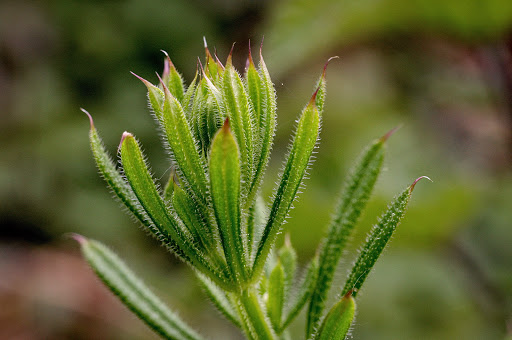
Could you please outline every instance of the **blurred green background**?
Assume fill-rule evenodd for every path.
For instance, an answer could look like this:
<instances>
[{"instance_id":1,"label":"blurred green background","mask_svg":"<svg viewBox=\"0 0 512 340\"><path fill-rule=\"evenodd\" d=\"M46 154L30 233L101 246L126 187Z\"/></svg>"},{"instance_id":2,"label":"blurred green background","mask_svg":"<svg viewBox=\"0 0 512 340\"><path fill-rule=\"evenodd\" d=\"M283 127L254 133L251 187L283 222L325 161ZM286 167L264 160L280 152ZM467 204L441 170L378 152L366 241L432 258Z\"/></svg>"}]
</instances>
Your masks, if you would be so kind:
<instances>
[{"instance_id":1,"label":"blurred green background","mask_svg":"<svg viewBox=\"0 0 512 340\"><path fill-rule=\"evenodd\" d=\"M278 92L278 129L271 164L266 176L265 197L271 193L297 115L308 100L325 61L333 55L341 56L328 67L328 90L321 144L304 193L300 196L287 226L303 264L311 257L323 233L344 176L363 147L397 125L404 124L389 142L386 166L352 246L339 270L343 275L353 259L357 246L391 198L420 175L429 175L435 182L423 182L416 188L408 214L360 295L353 339L504 339L512 327L512 3L506 0L301 0L262 1L136 0L89 1L50 0L46 1L1 1L0 14L0 339L135 339L156 338L101 286L81 259L77 245L62 235L75 231L110 245L190 324L212 339L238 339L242 336L215 312L199 289L190 270L170 256L123 213L96 172L88 144L88 118L78 109L83 106L92 114L108 148L114 153L122 132L128 129L142 141L156 176L165 178L169 164L147 107L145 87L128 72L132 71L156 83L155 71L162 72L164 48L188 82L192 80L198 56L203 58L203 35L224 61L233 42L238 69L244 68L249 38L255 49L265 36L264 55ZM301 338L304 329L298 321L294 338Z\"/></svg>"}]
</instances>

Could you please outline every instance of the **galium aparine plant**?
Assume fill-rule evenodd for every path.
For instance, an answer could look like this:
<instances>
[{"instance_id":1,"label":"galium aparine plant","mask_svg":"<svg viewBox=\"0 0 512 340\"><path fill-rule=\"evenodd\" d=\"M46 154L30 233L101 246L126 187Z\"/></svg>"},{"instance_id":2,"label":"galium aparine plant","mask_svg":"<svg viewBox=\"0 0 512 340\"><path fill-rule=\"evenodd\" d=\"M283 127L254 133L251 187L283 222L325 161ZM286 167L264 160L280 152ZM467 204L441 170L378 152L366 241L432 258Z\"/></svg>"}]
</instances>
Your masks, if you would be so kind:
<instances>
[{"instance_id":1,"label":"galium aparine plant","mask_svg":"<svg viewBox=\"0 0 512 340\"><path fill-rule=\"evenodd\" d=\"M224 65L210 53L205 43L206 59L189 86L185 85L182 77L166 54L164 70L157 86L136 75L147 88L150 106L161 131L174 170L165 186L159 185L151 173L139 141L130 132L123 133L118 150L120 166L116 165L104 146L89 114L91 127L89 136L93 154L99 171L115 195L136 219L171 252L191 268L212 304L249 339L289 339L288 327L302 310L306 308L305 339L345 339L355 318L356 298L365 280L402 218L417 180L396 196L370 232L344 284L333 280L340 258L367 203L383 164L386 142L393 130L370 144L362 154L346 180L331 220L315 256L303 270L298 270L296 253L287 236L282 247L274 250L278 234L294 229L284 223L301 187L318 141L326 92L326 65L316 84L314 93L298 118L279 181L269 203L261 197L262 179L269 160L276 124L276 96L274 87L260 51L258 67L254 62L250 50L243 77L233 66L231 52ZM190 327L168 307L110 250L98 241L75 235L90 266L111 291L144 322L165 339L204 339L201 335ZM339 292L338 301L331 306L326 303L331 288Z\"/></svg>"}]
</instances>

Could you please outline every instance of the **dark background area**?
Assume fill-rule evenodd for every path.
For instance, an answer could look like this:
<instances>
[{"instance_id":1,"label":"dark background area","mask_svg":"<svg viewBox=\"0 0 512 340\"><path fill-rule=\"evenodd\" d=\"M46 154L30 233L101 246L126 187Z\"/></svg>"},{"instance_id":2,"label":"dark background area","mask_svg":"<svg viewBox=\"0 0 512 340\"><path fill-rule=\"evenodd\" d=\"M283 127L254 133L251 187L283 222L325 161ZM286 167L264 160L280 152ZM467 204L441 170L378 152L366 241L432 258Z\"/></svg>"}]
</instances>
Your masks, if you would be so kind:
<instances>
[{"instance_id":1,"label":"dark background area","mask_svg":"<svg viewBox=\"0 0 512 340\"><path fill-rule=\"evenodd\" d=\"M357 246L391 198L420 175L428 175L435 182L418 184L407 216L358 299L358 314L353 334L356 339L503 339L512 329L512 2L503 0L398 0L238 1L157 0L75 1L1 1L0 6L0 339L128 339L156 338L99 283L82 259L76 244L64 235L73 231L109 244L174 309L195 328L212 339L236 339L242 336L215 312L194 281L193 273L151 239L121 210L98 175L88 146L88 119L78 108L87 108L112 154L124 130L134 133L143 144L156 176L165 178L169 163L147 106L145 88L129 71L156 83L155 71L162 72L164 49L188 82L192 81L198 57L204 58L203 35L224 61L234 41L234 61L242 71L249 41L256 50L264 36L263 53L278 93L278 128L264 195L270 195L297 116L308 101L326 60L333 55L341 57L329 66L327 97L320 148L304 193L300 196L287 226L303 264L314 254L347 171L363 147L399 124L403 127L390 139L385 168L351 248L340 267L342 275L353 260ZM295 325L298 339L304 330L299 320Z\"/></svg>"}]
</instances>

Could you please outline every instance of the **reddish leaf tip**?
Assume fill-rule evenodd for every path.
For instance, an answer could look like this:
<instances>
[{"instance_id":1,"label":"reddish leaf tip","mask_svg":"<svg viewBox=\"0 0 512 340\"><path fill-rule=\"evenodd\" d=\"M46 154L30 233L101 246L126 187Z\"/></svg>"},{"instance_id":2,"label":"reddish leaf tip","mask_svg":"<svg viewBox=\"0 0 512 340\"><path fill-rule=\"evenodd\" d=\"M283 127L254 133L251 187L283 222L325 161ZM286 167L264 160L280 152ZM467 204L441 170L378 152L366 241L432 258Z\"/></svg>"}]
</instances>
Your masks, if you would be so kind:
<instances>
[{"instance_id":1,"label":"reddish leaf tip","mask_svg":"<svg viewBox=\"0 0 512 340\"><path fill-rule=\"evenodd\" d=\"M409 188L409 192L412 193L412 190L413 192L415 186L421 179L425 178L429 180L431 182L433 182L432 179L431 179L427 176L422 176L418 178L412 183L412 184Z\"/></svg>"},{"instance_id":2,"label":"reddish leaf tip","mask_svg":"<svg viewBox=\"0 0 512 340\"><path fill-rule=\"evenodd\" d=\"M404 125L402 124L400 124L389 131L383 136L380 139L381 142L385 142L397 131Z\"/></svg>"},{"instance_id":3,"label":"reddish leaf tip","mask_svg":"<svg viewBox=\"0 0 512 340\"><path fill-rule=\"evenodd\" d=\"M232 63L232 56L234 51L234 47L236 43L234 42L232 45L231 49L228 56L226 63L226 65L231 65Z\"/></svg>"},{"instance_id":4,"label":"reddish leaf tip","mask_svg":"<svg viewBox=\"0 0 512 340\"><path fill-rule=\"evenodd\" d=\"M140 76L131 71L129 72L136 77L141 81L142 81L145 86L149 89L151 86L155 86L153 84Z\"/></svg>"},{"instance_id":5,"label":"reddish leaf tip","mask_svg":"<svg viewBox=\"0 0 512 340\"><path fill-rule=\"evenodd\" d=\"M81 111L85 113L88 117L90 122L90 126L91 130L95 129L93 119L90 113L83 108L80 108Z\"/></svg>"},{"instance_id":6,"label":"reddish leaf tip","mask_svg":"<svg viewBox=\"0 0 512 340\"><path fill-rule=\"evenodd\" d=\"M353 296L354 290L352 289L348 291L343 297L344 299L351 298Z\"/></svg>"},{"instance_id":7,"label":"reddish leaf tip","mask_svg":"<svg viewBox=\"0 0 512 340\"><path fill-rule=\"evenodd\" d=\"M316 102L316 97L320 89L320 87L318 87L315 92L314 92L308 105L316 105L315 100Z\"/></svg>"},{"instance_id":8,"label":"reddish leaf tip","mask_svg":"<svg viewBox=\"0 0 512 340\"><path fill-rule=\"evenodd\" d=\"M332 60L335 59L339 59L339 56L332 56L334 57L330 57L325 64L323 70L322 77L324 77L325 78L327 67Z\"/></svg>"},{"instance_id":9,"label":"reddish leaf tip","mask_svg":"<svg viewBox=\"0 0 512 340\"><path fill-rule=\"evenodd\" d=\"M168 54L165 50L160 50L166 57L166 59L164 63L164 70L163 74L164 76L169 75L171 67L173 69L175 69L175 67L170 58Z\"/></svg>"},{"instance_id":10,"label":"reddish leaf tip","mask_svg":"<svg viewBox=\"0 0 512 340\"><path fill-rule=\"evenodd\" d=\"M79 234L75 233L70 233L65 236L67 236L73 239L77 242L82 246L86 244L88 240L87 239L87 238Z\"/></svg>"},{"instance_id":11,"label":"reddish leaf tip","mask_svg":"<svg viewBox=\"0 0 512 340\"><path fill-rule=\"evenodd\" d=\"M123 132L120 142L119 146L118 147L118 152L121 149L122 145L126 138L131 137L133 138L133 135L130 133L126 131L124 132Z\"/></svg>"},{"instance_id":12,"label":"reddish leaf tip","mask_svg":"<svg viewBox=\"0 0 512 340\"><path fill-rule=\"evenodd\" d=\"M226 117L226 118L223 125L223 131L225 132L229 132L230 130L229 117Z\"/></svg>"}]
</instances>

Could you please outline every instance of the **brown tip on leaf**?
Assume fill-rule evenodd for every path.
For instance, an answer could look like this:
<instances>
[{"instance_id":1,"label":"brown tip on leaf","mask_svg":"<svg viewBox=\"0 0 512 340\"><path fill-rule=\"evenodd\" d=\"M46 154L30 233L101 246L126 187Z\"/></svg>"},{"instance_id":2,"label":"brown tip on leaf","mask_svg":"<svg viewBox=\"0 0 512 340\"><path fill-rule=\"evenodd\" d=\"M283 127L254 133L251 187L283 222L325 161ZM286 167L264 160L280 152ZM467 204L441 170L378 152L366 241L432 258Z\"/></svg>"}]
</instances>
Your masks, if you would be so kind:
<instances>
[{"instance_id":1,"label":"brown tip on leaf","mask_svg":"<svg viewBox=\"0 0 512 340\"><path fill-rule=\"evenodd\" d=\"M164 75L168 75L170 73L170 69L172 68L175 69L175 67L170 58L167 52L163 50L159 50L166 56L166 59L164 65Z\"/></svg>"},{"instance_id":2,"label":"brown tip on leaf","mask_svg":"<svg viewBox=\"0 0 512 340\"><path fill-rule=\"evenodd\" d=\"M249 67L254 65L253 58L252 59L251 43L249 39L248 53L248 57L246 67L247 70Z\"/></svg>"},{"instance_id":3,"label":"brown tip on leaf","mask_svg":"<svg viewBox=\"0 0 512 340\"><path fill-rule=\"evenodd\" d=\"M219 67L223 70L225 69L224 65L222 63L219 58L217 54L217 53L216 49L214 53L216 61Z\"/></svg>"},{"instance_id":4,"label":"brown tip on leaf","mask_svg":"<svg viewBox=\"0 0 512 340\"><path fill-rule=\"evenodd\" d=\"M123 132L120 142L119 146L118 147L118 151L120 151L123 143L126 138L128 137L132 137L134 136L130 133L126 131L124 132Z\"/></svg>"},{"instance_id":5,"label":"brown tip on leaf","mask_svg":"<svg viewBox=\"0 0 512 340\"><path fill-rule=\"evenodd\" d=\"M433 182L429 177L425 176L420 176L422 177L417 178L409 188L409 192L412 193L412 190L413 192L415 186L421 179L425 178L432 182Z\"/></svg>"},{"instance_id":6,"label":"brown tip on leaf","mask_svg":"<svg viewBox=\"0 0 512 340\"><path fill-rule=\"evenodd\" d=\"M330 57L325 64L323 70L322 77L326 78L325 77L326 75L326 71L327 67L331 61L331 60L336 59L340 58L338 57L340 56L332 56L334 57Z\"/></svg>"},{"instance_id":7,"label":"brown tip on leaf","mask_svg":"<svg viewBox=\"0 0 512 340\"><path fill-rule=\"evenodd\" d=\"M343 298L348 298L353 296L354 290L349 290L344 296Z\"/></svg>"},{"instance_id":8,"label":"brown tip on leaf","mask_svg":"<svg viewBox=\"0 0 512 340\"><path fill-rule=\"evenodd\" d=\"M229 132L230 130L229 117L225 117L227 118L225 120L222 128L225 133Z\"/></svg>"},{"instance_id":9,"label":"brown tip on leaf","mask_svg":"<svg viewBox=\"0 0 512 340\"><path fill-rule=\"evenodd\" d=\"M400 124L389 131L383 136L379 139L381 142L385 142L397 131L404 125L402 124Z\"/></svg>"},{"instance_id":10,"label":"brown tip on leaf","mask_svg":"<svg viewBox=\"0 0 512 340\"><path fill-rule=\"evenodd\" d=\"M316 97L319 91L320 87L318 87L312 96L310 101L308 105L317 105L315 104L316 100Z\"/></svg>"},{"instance_id":11,"label":"brown tip on leaf","mask_svg":"<svg viewBox=\"0 0 512 340\"><path fill-rule=\"evenodd\" d=\"M95 127L94 126L93 118L92 117L85 109L81 108L80 109L81 111L85 113L88 117L90 122L90 127L92 131Z\"/></svg>"},{"instance_id":12,"label":"brown tip on leaf","mask_svg":"<svg viewBox=\"0 0 512 340\"><path fill-rule=\"evenodd\" d=\"M145 86L149 89L151 86L155 86L154 85L145 79L141 77L134 73L134 72L131 71L129 72L143 82Z\"/></svg>"},{"instance_id":13,"label":"brown tip on leaf","mask_svg":"<svg viewBox=\"0 0 512 340\"><path fill-rule=\"evenodd\" d=\"M87 238L79 234L75 233L70 233L66 235L66 236L71 238L78 242L81 246L85 245L87 242L88 241Z\"/></svg>"},{"instance_id":14,"label":"brown tip on leaf","mask_svg":"<svg viewBox=\"0 0 512 340\"><path fill-rule=\"evenodd\" d=\"M226 62L226 66L231 65L232 65L232 57L234 49L235 43L233 43L230 51Z\"/></svg>"},{"instance_id":15,"label":"brown tip on leaf","mask_svg":"<svg viewBox=\"0 0 512 340\"><path fill-rule=\"evenodd\" d=\"M171 98L173 97L169 90L162 79L158 73L156 73L157 76L164 91L164 93L166 98Z\"/></svg>"}]
</instances>

